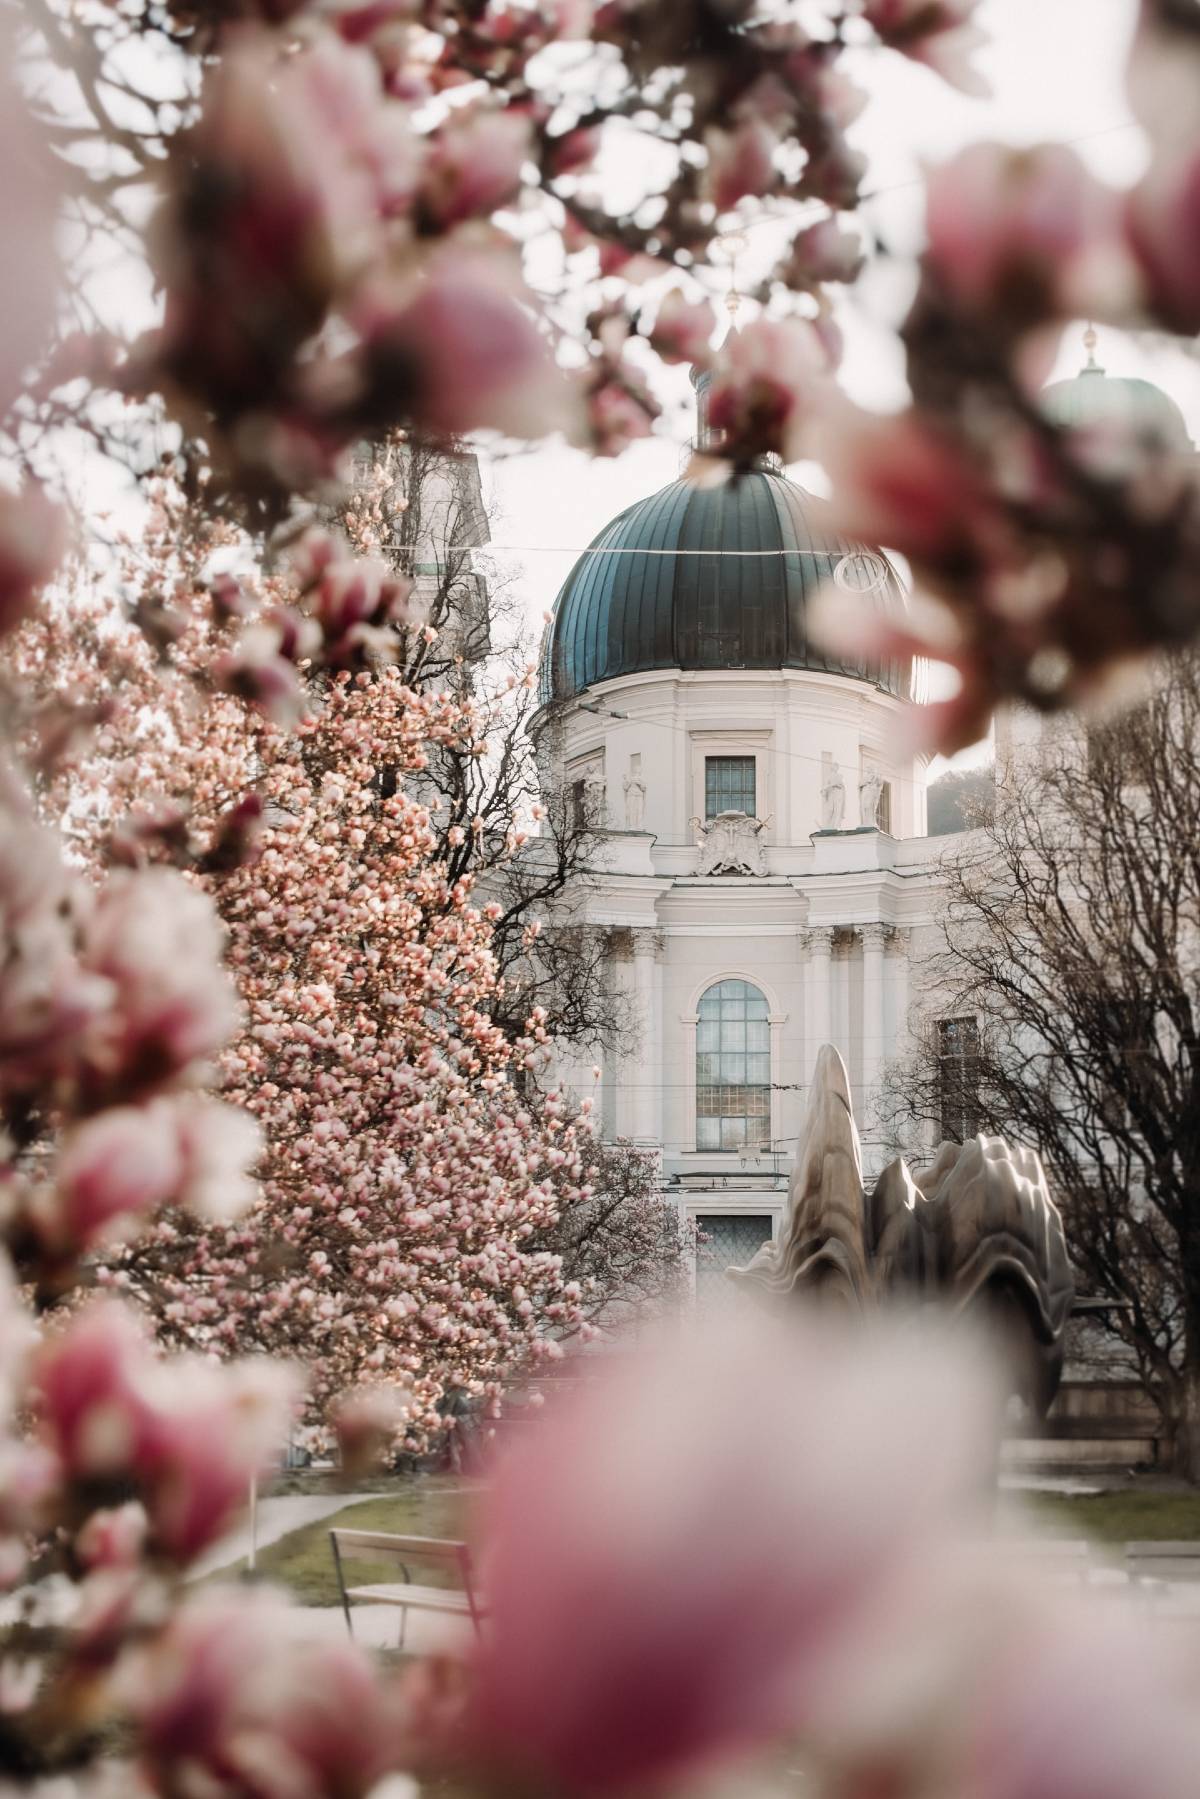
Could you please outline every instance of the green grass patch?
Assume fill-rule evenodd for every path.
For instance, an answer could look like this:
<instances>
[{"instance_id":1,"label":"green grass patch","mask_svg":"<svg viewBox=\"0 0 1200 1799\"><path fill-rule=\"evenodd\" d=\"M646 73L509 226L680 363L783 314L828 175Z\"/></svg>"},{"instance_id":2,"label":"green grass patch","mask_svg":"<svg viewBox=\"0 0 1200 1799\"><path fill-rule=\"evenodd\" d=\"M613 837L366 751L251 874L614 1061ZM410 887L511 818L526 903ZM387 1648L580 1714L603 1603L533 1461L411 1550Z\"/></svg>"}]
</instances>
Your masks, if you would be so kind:
<instances>
[{"instance_id":1,"label":"green grass patch","mask_svg":"<svg viewBox=\"0 0 1200 1799\"><path fill-rule=\"evenodd\" d=\"M286 1587L298 1603L309 1606L335 1606L341 1603L329 1535L331 1529L355 1529L444 1538L462 1537L470 1493L462 1484L415 1477L399 1491L350 1503L340 1511L289 1533L258 1551L257 1564L259 1575ZM402 1576L395 1563L356 1558L345 1566L348 1586L396 1582ZM455 1585L454 1581L437 1569L413 1564L410 1570L413 1580L422 1585ZM213 1579L228 1579L241 1573L236 1565L214 1574Z\"/></svg>"},{"instance_id":2,"label":"green grass patch","mask_svg":"<svg viewBox=\"0 0 1200 1799\"><path fill-rule=\"evenodd\" d=\"M1086 1538L1108 1545L1140 1540L1200 1540L1200 1494L1123 1490L1090 1495L1070 1495L1031 1493L1021 1495L1024 1506L1033 1516L1057 1534Z\"/></svg>"}]
</instances>

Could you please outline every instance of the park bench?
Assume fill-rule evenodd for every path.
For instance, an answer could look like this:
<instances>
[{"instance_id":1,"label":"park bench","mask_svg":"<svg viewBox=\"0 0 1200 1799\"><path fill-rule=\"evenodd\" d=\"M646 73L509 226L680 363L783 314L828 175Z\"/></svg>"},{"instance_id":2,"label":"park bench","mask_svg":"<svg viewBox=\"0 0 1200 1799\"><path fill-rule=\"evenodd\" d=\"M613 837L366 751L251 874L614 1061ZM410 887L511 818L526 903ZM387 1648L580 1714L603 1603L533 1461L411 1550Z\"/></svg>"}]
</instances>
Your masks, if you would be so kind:
<instances>
[{"instance_id":1,"label":"park bench","mask_svg":"<svg viewBox=\"0 0 1200 1799\"><path fill-rule=\"evenodd\" d=\"M398 1647L403 1647L408 1613L412 1610L468 1618L478 1634L483 1612L476 1593L471 1558L467 1545L460 1541L348 1529L332 1529L329 1533L342 1605L349 1633L353 1636L351 1603L390 1605L402 1611ZM356 1560L395 1565L399 1572L397 1581L347 1586L345 1563ZM433 1586L413 1581L412 1567L439 1570L457 1578L458 1586Z\"/></svg>"}]
</instances>

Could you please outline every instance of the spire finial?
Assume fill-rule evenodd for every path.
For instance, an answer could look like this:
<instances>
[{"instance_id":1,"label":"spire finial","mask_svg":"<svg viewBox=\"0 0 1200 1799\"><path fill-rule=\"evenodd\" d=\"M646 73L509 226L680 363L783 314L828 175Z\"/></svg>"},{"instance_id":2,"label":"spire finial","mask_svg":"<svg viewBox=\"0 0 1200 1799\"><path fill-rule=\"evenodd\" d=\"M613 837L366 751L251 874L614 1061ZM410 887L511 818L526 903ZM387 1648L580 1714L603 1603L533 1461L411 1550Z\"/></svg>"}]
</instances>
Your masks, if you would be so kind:
<instances>
[{"instance_id":1,"label":"spire finial","mask_svg":"<svg viewBox=\"0 0 1200 1799\"><path fill-rule=\"evenodd\" d=\"M724 299L724 305L730 317L731 329L735 324L742 297L738 285L738 259L747 246L747 238L744 232L734 231L722 234L715 239L713 247L719 254L719 259L728 265L730 284Z\"/></svg>"},{"instance_id":2,"label":"spire finial","mask_svg":"<svg viewBox=\"0 0 1200 1799\"><path fill-rule=\"evenodd\" d=\"M1094 325L1089 321L1083 334L1083 342L1087 355L1086 369L1095 370L1098 366L1095 359L1095 352L1098 341L1098 336Z\"/></svg>"}]
</instances>

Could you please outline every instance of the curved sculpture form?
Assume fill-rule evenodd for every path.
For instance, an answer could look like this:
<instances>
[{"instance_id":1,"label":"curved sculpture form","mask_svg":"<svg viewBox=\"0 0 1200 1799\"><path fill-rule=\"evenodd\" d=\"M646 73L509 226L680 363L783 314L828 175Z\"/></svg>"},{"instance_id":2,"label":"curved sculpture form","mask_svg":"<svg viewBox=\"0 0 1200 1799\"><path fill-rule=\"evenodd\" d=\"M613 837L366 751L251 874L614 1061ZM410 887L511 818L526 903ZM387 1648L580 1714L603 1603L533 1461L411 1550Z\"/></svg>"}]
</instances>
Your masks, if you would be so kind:
<instances>
[{"instance_id":1,"label":"curved sculpture form","mask_svg":"<svg viewBox=\"0 0 1200 1799\"><path fill-rule=\"evenodd\" d=\"M828 1043L819 1051L813 1085L798 1143L784 1229L743 1268L728 1270L730 1278L777 1298L807 1291L854 1309L874 1307L893 1295L942 1301L956 1311L981 1310L1010 1337L1022 1396L1043 1416L1057 1389L1062 1368L1064 1327L1075 1296L1062 1223L1036 1152L982 1134L961 1145L943 1141L931 1165L913 1175L900 1157L884 1168L870 1194L863 1188L860 1150L846 1069L838 1052Z\"/></svg>"}]
</instances>

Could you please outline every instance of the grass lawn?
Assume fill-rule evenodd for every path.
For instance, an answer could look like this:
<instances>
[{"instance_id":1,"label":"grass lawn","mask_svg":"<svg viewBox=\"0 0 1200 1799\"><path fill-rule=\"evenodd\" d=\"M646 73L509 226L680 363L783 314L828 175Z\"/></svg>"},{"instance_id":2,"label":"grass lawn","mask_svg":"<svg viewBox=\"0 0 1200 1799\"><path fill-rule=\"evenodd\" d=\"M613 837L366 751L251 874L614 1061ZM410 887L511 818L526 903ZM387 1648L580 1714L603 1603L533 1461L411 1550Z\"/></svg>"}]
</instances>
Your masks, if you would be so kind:
<instances>
[{"instance_id":1,"label":"grass lawn","mask_svg":"<svg viewBox=\"0 0 1200 1799\"><path fill-rule=\"evenodd\" d=\"M1131 1490L1078 1496L1034 1493L1021 1495L1024 1506L1035 1518L1058 1534L1076 1538L1085 1537L1106 1545L1141 1540L1200 1540L1200 1493Z\"/></svg>"},{"instance_id":2,"label":"grass lawn","mask_svg":"<svg viewBox=\"0 0 1200 1799\"><path fill-rule=\"evenodd\" d=\"M470 1494L461 1483L416 1477L391 1493L353 1502L336 1513L287 1534L259 1551L257 1561L260 1575L287 1587L297 1602L308 1606L337 1606L340 1600L328 1533L331 1528L356 1529L445 1538L461 1536ZM362 1585L396 1581L401 1575L395 1563L378 1563L365 1558L346 1565L348 1584ZM414 1567L412 1577L422 1585L456 1584L436 1568ZM221 1570L213 1579L237 1577L239 1566Z\"/></svg>"},{"instance_id":3,"label":"grass lawn","mask_svg":"<svg viewBox=\"0 0 1200 1799\"><path fill-rule=\"evenodd\" d=\"M259 1551L258 1565L262 1575L288 1588L299 1604L336 1607L339 1597L328 1534L331 1528L361 1529L438 1537L461 1537L471 1493L461 1482L418 1476L405 1481L390 1492L354 1501L328 1517L296 1530ZM1133 1489L1088 1496L1030 1493L1020 1495L1023 1509L1046 1528L1069 1538L1087 1537L1101 1544L1120 1544L1128 1540L1200 1540L1200 1493L1149 1491ZM355 1585L389 1582L399 1577L395 1564L375 1563L368 1558L348 1564L348 1580ZM422 1584L455 1584L436 1569L413 1568L413 1577ZM236 1577L240 1568L231 1566L212 1579Z\"/></svg>"}]
</instances>

